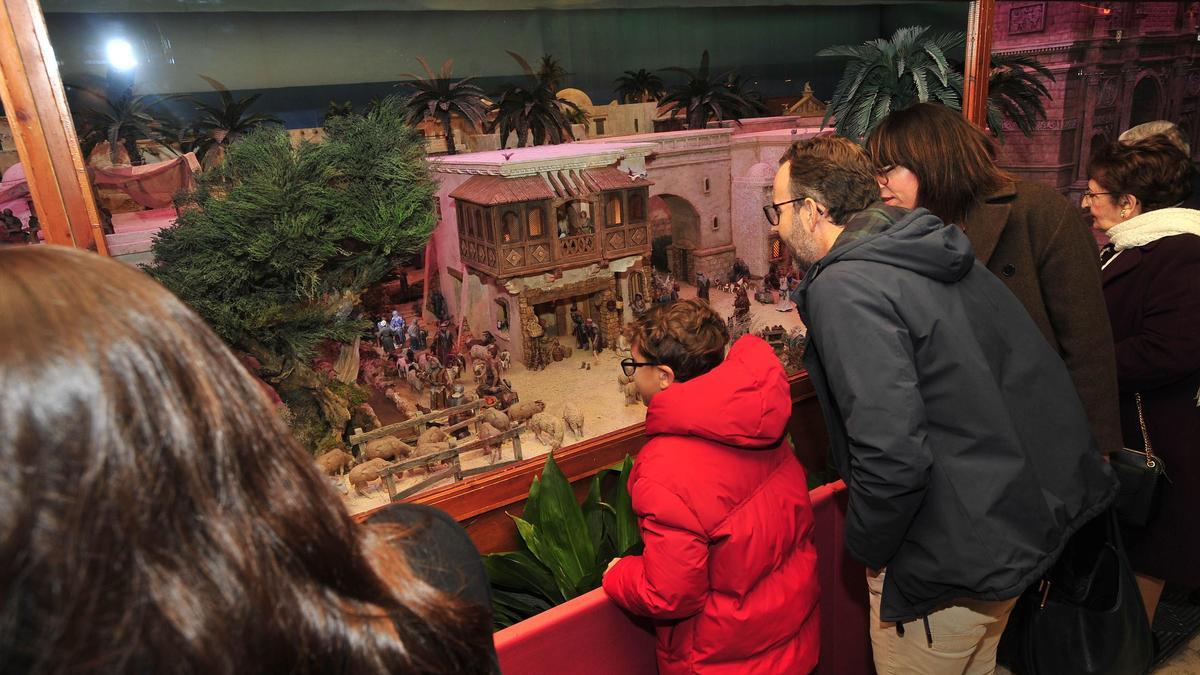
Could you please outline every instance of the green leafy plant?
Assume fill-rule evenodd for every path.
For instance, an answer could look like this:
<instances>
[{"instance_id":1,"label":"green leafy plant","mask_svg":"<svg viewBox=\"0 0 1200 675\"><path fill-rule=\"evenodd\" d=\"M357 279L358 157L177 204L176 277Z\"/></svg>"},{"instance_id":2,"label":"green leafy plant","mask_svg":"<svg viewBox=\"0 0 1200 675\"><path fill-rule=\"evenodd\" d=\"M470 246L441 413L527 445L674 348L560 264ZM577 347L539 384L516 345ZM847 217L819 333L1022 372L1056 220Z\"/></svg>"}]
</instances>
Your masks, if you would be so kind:
<instances>
[{"instance_id":1,"label":"green leafy plant","mask_svg":"<svg viewBox=\"0 0 1200 675\"><path fill-rule=\"evenodd\" d=\"M324 346L340 344L348 350L372 325L362 317L362 294L391 270L423 250L437 222L432 201L437 189L424 155L424 140L403 119L401 104L389 98L369 114L333 117L326 122L326 142L292 144L285 130L274 125L254 130L229 147L226 162L198 177L198 189L182 198L177 225L159 232L153 247L156 262L148 271L196 311L233 349L253 355L261 366L260 374L273 385L292 412L298 438L314 451L341 445L358 398L352 388L337 385L326 372L313 369L312 360Z\"/></svg>"},{"instance_id":2,"label":"green leafy plant","mask_svg":"<svg viewBox=\"0 0 1200 675\"><path fill-rule=\"evenodd\" d=\"M138 144L138 140L149 140L174 152L168 143L173 136L177 135L177 123L156 107L162 100L151 96L135 94L131 85L113 100L98 90L80 86L69 86L70 91L79 99L79 109L76 122L78 136L83 156L87 158L99 144L107 142L111 164L118 164L120 150L125 150L132 165L140 165L145 162Z\"/></svg>"},{"instance_id":3,"label":"green leafy plant","mask_svg":"<svg viewBox=\"0 0 1200 675\"><path fill-rule=\"evenodd\" d=\"M569 74L557 59L557 58L549 54L544 54L541 59L537 73L537 77L546 83L554 91L558 91Z\"/></svg>"},{"instance_id":4,"label":"green leafy plant","mask_svg":"<svg viewBox=\"0 0 1200 675\"><path fill-rule=\"evenodd\" d=\"M346 116L354 114L353 103L348 100L343 102L331 101L328 104L322 120L322 124L335 117Z\"/></svg>"},{"instance_id":5,"label":"green leafy plant","mask_svg":"<svg viewBox=\"0 0 1200 675\"><path fill-rule=\"evenodd\" d=\"M997 136L1002 136L1001 125L1006 117L1026 136L1031 135L1038 121L1047 119L1043 100L1052 98L1043 80L1055 81L1052 72L1031 55L1018 55L993 54L991 58L991 67L988 86L988 125Z\"/></svg>"},{"instance_id":6,"label":"green leafy plant","mask_svg":"<svg viewBox=\"0 0 1200 675\"><path fill-rule=\"evenodd\" d=\"M558 97L551 81L546 78L554 73L535 72L526 60L519 54L509 51L510 56L518 63L525 75L525 84L509 83L496 92L496 99L489 110L496 115L489 128L489 132L499 130L500 149L505 149L509 133L515 132L517 147L525 147L528 137L532 137L533 145L556 144L574 139L571 130L571 115L579 111L579 107L572 102Z\"/></svg>"},{"instance_id":7,"label":"green leafy plant","mask_svg":"<svg viewBox=\"0 0 1200 675\"><path fill-rule=\"evenodd\" d=\"M928 27L915 26L898 29L890 39L881 38L858 45L834 46L817 52L817 56L850 58L828 106L822 125L834 118L838 135L857 140L862 139L893 110L899 110L919 102L936 101L957 109L961 107L962 74L950 66L947 53L964 44L965 35L959 31L930 36Z\"/></svg>"},{"instance_id":8,"label":"green leafy plant","mask_svg":"<svg viewBox=\"0 0 1200 675\"><path fill-rule=\"evenodd\" d=\"M818 56L845 57L850 59L829 103L822 126L834 118L838 134L859 141L889 114L919 102L934 101L960 110L964 86L961 65L950 57L966 41L964 32L952 32L930 37L928 27L907 27L897 30L891 39L877 39L858 45L835 46L818 52ZM1032 56L992 55L988 87L988 124L994 134L1002 136L1001 126L1004 119L1009 119L1027 136L1031 134L1038 121L1047 117L1043 101L1051 96L1043 80L1054 81L1053 74Z\"/></svg>"},{"instance_id":9,"label":"green leafy plant","mask_svg":"<svg viewBox=\"0 0 1200 675\"><path fill-rule=\"evenodd\" d=\"M655 101L662 97L665 92L665 85L659 76L644 69L640 69L636 71L624 71L624 74L615 81L617 85L616 92L619 101L623 103L638 103Z\"/></svg>"},{"instance_id":10,"label":"green leafy plant","mask_svg":"<svg viewBox=\"0 0 1200 675\"><path fill-rule=\"evenodd\" d=\"M404 75L413 81L399 84L414 90L404 101L407 122L415 126L429 116L442 124L448 154L456 154L457 150L453 136L452 119L455 115L467 120L472 128L480 128L484 125L487 112L483 90L473 83L471 77L456 80L452 79L453 60L448 59L443 64L439 72L435 74L425 60L418 57L418 61L425 72L425 77L409 73Z\"/></svg>"},{"instance_id":11,"label":"green leafy plant","mask_svg":"<svg viewBox=\"0 0 1200 675\"><path fill-rule=\"evenodd\" d=\"M197 156L206 166L213 166L221 161L230 145L252 130L267 124L283 124L279 118L265 113L250 114L249 110L260 97L260 93L238 99L219 81L209 76L199 75L219 94L219 103L214 105L192 96L185 97L202 116L192 124L195 135L195 151Z\"/></svg>"},{"instance_id":12,"label":"green leafy plant","mask_svg":"<svg viewBox=\"0 0 1200 675\"><path fill-rule=\"evenodd\" d=\"M685 79L669 89L666 96L659 103L666 108L665 113L672 115L679 111L685 112L688 129L704 129L710 119L721 121L727 118L735 119L756 114L759 109L753 101L745 99L741 82L732 71L716 75L711 72L709 52L705 50L702 54L700 66L696 71L680 67L673 67L661 69L684 75Z\"/></svg>"},{"instance_id":13,"label":"green leafy plant","mask_svg":"<svg viewBox=\"0 0 1200 675\"><path fill-rule=\"evenodd\" d=\"M570 484L555 462L551 453L547 458L541 477L533 479L522 517L513 516L523 545L520 550L483 556L492 587L494 620L498 629L511 625L598 587L609 562L615 558L640 552L641 540L627 485L633 461L628 455L619 468L606 469L592 479L587 496L581 505L576 499ZM603 500L601 487L605 479L615 475L615 483Z\"/></svg>"}]
</instances>

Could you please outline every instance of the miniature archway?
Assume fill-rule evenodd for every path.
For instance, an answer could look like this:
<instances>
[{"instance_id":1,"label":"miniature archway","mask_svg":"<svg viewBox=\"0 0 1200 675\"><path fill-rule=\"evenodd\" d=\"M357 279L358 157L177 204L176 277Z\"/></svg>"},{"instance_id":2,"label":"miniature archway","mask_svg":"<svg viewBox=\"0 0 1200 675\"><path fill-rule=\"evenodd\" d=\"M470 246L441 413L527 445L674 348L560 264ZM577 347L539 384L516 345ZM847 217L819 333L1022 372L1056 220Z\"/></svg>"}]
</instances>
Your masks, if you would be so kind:
<instances>
[{"instance_id":1,"label":"miniature archway","mask_svg":"<svg viewBox=\"0 0 1200 675\"><path fill-rule=\"evenodd\" d=\"M1151 75L1145 75L1137 83L1134 88L1130 103L1131 108L1129 122L1129 128L1147 122L1162 119L1162 103L1161 86L1155 77Z\"/></svg>"}]
</instances>

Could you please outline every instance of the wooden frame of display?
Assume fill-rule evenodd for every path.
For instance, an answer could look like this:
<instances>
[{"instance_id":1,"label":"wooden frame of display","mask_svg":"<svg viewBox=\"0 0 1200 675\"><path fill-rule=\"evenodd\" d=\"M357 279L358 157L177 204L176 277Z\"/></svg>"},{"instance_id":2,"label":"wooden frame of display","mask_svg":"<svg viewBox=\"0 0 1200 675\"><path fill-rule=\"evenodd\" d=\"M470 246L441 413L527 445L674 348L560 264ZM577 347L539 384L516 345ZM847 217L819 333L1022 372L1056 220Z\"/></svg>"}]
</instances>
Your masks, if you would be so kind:
<instances>
[{"instance_id":1,"label":"wooden frame of display","mask_svg":"<svg viewBox=\"0 0 1200 675\"><path fill-rule=\"evenodd\" d=\"M969 7L964 79L963 114L972 123L981 128L986 128L987 118L988 81L990 74L994 26L995 0L972 0Z\"/></svg>"},{"instance_id":2,"label":"wooden frame of display","mask_svg":"<svg viewBox=\"0 0 1200 675\"><path fill-rule=\"evenodd\" d=\"M90 249L107 256L107 249L94 196L76 135L42 12L36 0L0 0L0 97L3 101L46 243Z\"/></svg>"}]
</instances>

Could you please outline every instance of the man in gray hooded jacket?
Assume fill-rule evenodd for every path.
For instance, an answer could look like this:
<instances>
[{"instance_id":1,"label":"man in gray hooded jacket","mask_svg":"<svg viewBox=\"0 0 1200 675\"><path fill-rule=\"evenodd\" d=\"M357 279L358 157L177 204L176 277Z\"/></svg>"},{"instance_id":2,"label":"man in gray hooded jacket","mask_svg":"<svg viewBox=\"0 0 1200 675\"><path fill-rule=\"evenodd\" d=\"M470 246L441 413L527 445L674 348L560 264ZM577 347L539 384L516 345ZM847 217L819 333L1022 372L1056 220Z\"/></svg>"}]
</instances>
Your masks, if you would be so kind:
<instances>
[{"instance_id":1,"label":"man in gray hooded jacket","mask_svg":"<svg viewBox=\"0 0 1200 675\"><path fill-rule=\"evenodd\" d=\"M881 204L873 167L859 148L847 139L825 136L799 142L789 150L776 177L774 202L766 213L808 273L792 296L809 330L805 363L822 405L831 439L831 458L850 489L844 539L850 552L868 567L874 659L880 673L991 673L995 666L996 646L1016 598L1054 563L1071 533L1104 510L1115 496L1115 482L1101 455L1067 369L1011 292L976 259L965 234L920 208L910 211Z\"/></svg>"}]
</instances>

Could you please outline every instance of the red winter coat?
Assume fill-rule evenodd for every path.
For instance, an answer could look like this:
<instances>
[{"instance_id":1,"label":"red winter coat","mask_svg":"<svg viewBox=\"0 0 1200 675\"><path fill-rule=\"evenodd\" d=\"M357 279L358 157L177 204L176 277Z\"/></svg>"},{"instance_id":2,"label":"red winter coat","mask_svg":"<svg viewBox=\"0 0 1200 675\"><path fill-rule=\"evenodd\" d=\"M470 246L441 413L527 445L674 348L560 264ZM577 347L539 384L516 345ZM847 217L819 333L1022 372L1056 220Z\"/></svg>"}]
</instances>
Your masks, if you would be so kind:
<instances>
[{"instance_id":1,"label":"red winter coat","mask_svg":"<svg viewBox=\"0 0 1200 675\"><path fill-rule=\"evenodd\" d=\"M643 555L623 558L604 576L603 587L615 602L635 614L657 618L659 673L803 674L816 667L819 649L817 556L813 540L813 516L804 471L783 438L792 406L784 371L770 347L758 337L745 336L733 346L725 361L710 373L659 392L650 403L645 427L650 438L635 462L628 484L646 548Z\"/></svg>"}]
</instances>

